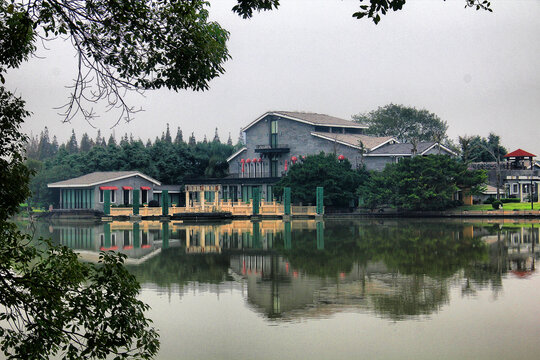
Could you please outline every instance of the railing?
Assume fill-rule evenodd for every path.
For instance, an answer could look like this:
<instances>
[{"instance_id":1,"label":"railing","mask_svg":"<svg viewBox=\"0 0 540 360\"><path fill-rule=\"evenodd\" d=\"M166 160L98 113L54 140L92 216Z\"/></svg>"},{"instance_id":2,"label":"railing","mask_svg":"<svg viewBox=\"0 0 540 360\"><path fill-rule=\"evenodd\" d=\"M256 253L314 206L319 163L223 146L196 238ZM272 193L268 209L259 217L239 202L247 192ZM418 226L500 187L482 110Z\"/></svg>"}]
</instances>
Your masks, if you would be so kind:
<instances>
[{"instance_id":1,"label":"railing","mask_svg":"<svg viewBox=\"0 0 540 360\"><path fill-rule=\"evenodd\" d=\"M292 215L316 215L316 206L291 206L291 211Z\"/></svg>"},{"instance_id":2,"label":"railing","mask_svg":"<svg viewBox=\"0 0 540 360\"><path fill-rule=\"evenodd\" d=\"M158 216L162 215L162 211L161 207L148 207L144 206L139 209L139 215L144 216Z\"/></svg>"},{"instance_id":3,"label":"railing","mask_svg":"<svg viewBox=\"0 0 540 360\"><path fill-rule=\"evenodd\" d=\"M256 145L256 149L263 150L268 150L289 148L291 147L287 144L279 144L273 147L270 145L266 144L262 144L260 145Z\"/></svg>"},{"instance_id":4,"label":"railing","mask_svg":"<svg viewBox=\"0 0 540 360\"><path fill-rule=\"evenodd\" d=\"M128 216L132 215L133 211L134 210L130 207L121 208L111 207L110 210L110 215L113 216Z\"/></svg>"},{"instance_id":5,"label":"railing","mask_svg":"<svg viewBox=\"0 0 540 360\"><path fill-rule=\"evenodd\" d=\"M249 216L253 214L253 203L251 199L249 203L241 201L236 202L219 200L219 201L201 203L199 202L194 202L188 207L171 206L168 211L169 215L185 213L225 212L229 212L235 216ZM284 205L275 201L271 202L262 201L259 207L259 214L269 216L273 215L280 216L284 214ZM291 206L291 215L298 215L312 216L316 215L316 206ZM162 216L162 207L148 207L144 206L139 208L139 216ZM133 210L130 206L125 208L110 208L110 216L129 216L133 215Z\"/></svg>"}]
</instances>

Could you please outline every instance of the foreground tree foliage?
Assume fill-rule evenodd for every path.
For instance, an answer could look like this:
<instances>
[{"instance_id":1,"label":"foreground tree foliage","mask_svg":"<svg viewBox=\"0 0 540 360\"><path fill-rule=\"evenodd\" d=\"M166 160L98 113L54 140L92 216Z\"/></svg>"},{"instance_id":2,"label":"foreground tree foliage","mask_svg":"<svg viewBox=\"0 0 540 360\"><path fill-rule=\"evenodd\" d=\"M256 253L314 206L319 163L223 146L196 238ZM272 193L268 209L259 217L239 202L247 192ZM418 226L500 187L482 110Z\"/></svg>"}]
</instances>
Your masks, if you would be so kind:
<instances>
[{"instance_id":1,"label":"foreground tree foliage","mask_svg":"<svg viewBox=\"0 0 540 360\"><path fill-rule=\"evenodd\" d=\"M29 115L24 109L24 102L0 87L0 126L3 135L0 139L0 192L0 348L8 359L47 359L53 355L69 359L94 358L103 359L107 357L148 359L154 356L159 348L158 335L144 314L149 307L137 299L140 287L134 276L123 267L124 255L112 253L101 253L99 266L79 262L76 253L64 246L58 246L42 239L33 240L31 235L21 233L14 224L8 221L29 194L28 182L31 172L24 164L23 150L26 138L20 131L21 122Z\"/></svg>"},{"instance_id":2,"label":"foreground tree foliage","mask_svg":"<svg viewBox=\"0 0 540 360\"><path fill-rule=\"evenodd\" d=\"M324 201L327 206L347 207L356 197L355 192L359 185L363 183L368 175L366 171L362 169L358 171L352 169L350 162L346 159L341 161L337 159L336 155L320 153L319 155L314 155L308 156L303 160L291 166L286 176L281 179L277 184L275 188L275 194L282 194L284 187L291 187L291 193L292 201L296 203L315 204L316 200L316 187L320 186L324 187Z\"/></svg>"},{"instance_id":3,"label":"foreground tree foliage","mask_svg":"<svg viewBox=\"0 0 540 360\"><path fill-rule=\"evenodd\" d=\"M466 190L477 193L482 189L487 179L486 173L481 170L469 171L466 164L459 160L443 155L428 155L402 159L396 164L388 164L381 173L372 172L370 181L358 189L359 196L363 199L366 206L373 208L379 205L392 205L398 208L408 210L445 210L459 205L458 201L454 200L454 194L459 190Z\"/></svg>"}]
</instances>

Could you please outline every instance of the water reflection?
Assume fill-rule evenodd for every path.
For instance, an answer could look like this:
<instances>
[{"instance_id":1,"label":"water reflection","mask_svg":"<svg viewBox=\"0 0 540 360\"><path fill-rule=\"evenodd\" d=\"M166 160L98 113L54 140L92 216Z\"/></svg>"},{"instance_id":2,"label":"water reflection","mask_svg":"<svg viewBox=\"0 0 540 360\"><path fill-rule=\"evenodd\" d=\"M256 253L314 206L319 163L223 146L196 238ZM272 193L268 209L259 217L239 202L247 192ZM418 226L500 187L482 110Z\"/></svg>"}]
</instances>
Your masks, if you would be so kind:
<instances>
[{"instance_id":1,"label":"water reflection","mask_svg":"<svg viewBox=\"0 0 540 360\"><path fill-rule=\"evenodd\" d=\"M449 302L451 289L457 286L464 297L473 297L482 289L491 289L494 299L502 292L502 279L508 276L527 279L535 270L535 263L538 257L539 225L532 223L500 223L426 222L406 220L364 221L323 221L308 220L291 222L273 221L238 221L216 224L192 224L177 222L121 222L82 224L37 223L37 234L77 250L85 260L95 261L100 250L118 251L127 255L129 268L143 284L151 283L160 288L183 293L182 289L187 283L212 284L232 283L245 291L245 298L252 309L271 319L321 318L342 311L370 312L395 321L426 316L436 313Z\"/></svg>"}]
</instances>

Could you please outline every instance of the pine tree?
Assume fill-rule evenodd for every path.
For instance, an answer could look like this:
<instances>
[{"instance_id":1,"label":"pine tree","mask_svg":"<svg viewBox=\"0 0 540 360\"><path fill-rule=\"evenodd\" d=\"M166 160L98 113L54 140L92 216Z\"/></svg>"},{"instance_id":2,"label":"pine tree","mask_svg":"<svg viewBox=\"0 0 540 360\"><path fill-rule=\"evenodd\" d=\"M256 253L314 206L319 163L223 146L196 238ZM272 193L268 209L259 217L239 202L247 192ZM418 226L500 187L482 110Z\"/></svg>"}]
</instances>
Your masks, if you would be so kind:
<instances>
[{"instance_id":1,"label":"pine tree","mask_svg":"<svg viewBox=\"0 0 540 360\"><path fill-rule=\"evenodd\" d=\"M74 130L73 128L71 136L66 145L66 150L67 148L68 153L73 154L78 152L79 151L78 144Z\"/></svg>"},{"instance_id":2,"label":"pine tree","mask_svg":"<svg viewBox=\"0 0 540 360\"><path fill-rule=\"evenodd\" d=\"M167 143L172 143L172 138L170 133L169 124L168 122L166 125L166 131L164 139Z\"/></svg>"},{"instance_id":3,"label":"pine tree","mask_svg":"<svg viewBox=\"0 0 540 360\"><path fill-rule=\"evenodd\" d=\"M38 159L41 160L48 158L52 156L51 151L51 147L48 128L46 127L45 126L44 131L41 132L40 137L38 148Z\"/></svg>"},{"instance_id":4,"label":"pine tree","mask_svg":"<svg viewBox=\"0 0 540 360\"><path fill-rule=\"evenodd\" d=\"M150 139L148 139L145 146L147 147L145 148L150 148L152 145L152 143Z\"/></svg>"},{"instance_id":5,"label":"pine tree","mask_svg":"<svg viewBox=\"0 0 540 360\"><path fill-rule=\"evenodd\" d=\"M129 143L129 139L127 133L127 131L124 136L121 139L120 144L121 146L125 145Z\"/></svg>"},{"instance_id":6,"label":"pine tree","mask_svg":"<svg viewBox=\"0 0 540 360\"><path fill-rule=\"evenodd\" d=\"M228 139L227 141L227 145L231 146L233 145L230 131L229 133Z\"/></svg>"},{"instance_id":7,"label":"pine tree","mask_svg":"<svg viewBox=\"0 0 540 360\"><path fill-rule=\"evenodd\" d=\"M39 139L37 135L35 136L31 133L29 137L28 138L25 149L26 150L26 154L29 159L39 159L39 150L38 152L39 146Z\"/></svg>"},{"instance_id":8,"label":"pine tree","mask_svg":"<svg viewBox=\"0 0 540 360\"><path fill-rule=\"evenodd\" d=\"M203 143L206 144L208 143L206 133L204 136Z\"/></svg>"},{"instance_id":9,"label":"pine tree","mask_svg":"<svg viewBox=\"0 0 540 360\"><path fill-rule=\"evenodd\" d=\"M53 140L51 144L51 150L52 156L54 156L58 153L59 147L58 141L56 135L54 135L53 138Z\"/></svg>"},{"instance_id":10,"label":"pine tree","mask_svg":"<svg viewBox=\"0 0 540 360\"><path fill-rule=\"evenodd\" d=\"M182 130L178 126L176 137L174 143L178 145L182 143L183 143L183 135Z\"/></svg>"},{"instance_id":11,"label":"pine tree","mask_svg":"<svg viewBox=\"0 0 540 360\"><path fill-rule=\"evenodd\" d=\"M95 142L97 146L101 146L102 143L104 139L103 139L101 135L101 131L98 129L96 138Z\"/></svg>"},{"instance_id":12,"label":"pine tree","mask_svg":"<svg viewBox=\"0 0 540 360\"><path fill-rule=\"evenodd\" d=\"M215 137L214 135L213 142L216 143L220 143L220 139L218 133L218 129L216 126L215 133Z\"/></svg>"},{"instance_id":13,"label":"pine tree","mask_svg":"<svg viewBox=\"0 0 540 360\"><path fill-rule=\"evenodd\" d=\"M191 135L189 138L188 144L191 146L195 146L196 145L196 141L193 131Z\"/></svg>"},{"instance_id":14,"label":"pine tree","mask_svg":"<svg viewBox=\"0 0 540 360\"><path fill-rule=\"evenodd\" d=\"M83 152L89 152L92 146L91 141L87 133L85 132L82 136L80 146L80 151Z\"/></svg>"},{"instance_id":15,"label":"pine tree","mask_svg":"<svg viewBox=\"0 0 540 360\"><path fill-rule=\"evenodd\" d=\"M240 147L244 146L244 138L243 134L242 129L240 129L239 134L238 143L237 141L237 146Z\"/></svg>"},{"instance_id":16,"label":"pine tree","mask_svg":"<svg viewBox=\"0 0 540 360\"><path fill-rule=\"evenodd\" d=\"M111 134L108 140L107 145L108 146L115 146L117 145L116 142L114 135L115 134Z\"/></svg>"}]
</instances>

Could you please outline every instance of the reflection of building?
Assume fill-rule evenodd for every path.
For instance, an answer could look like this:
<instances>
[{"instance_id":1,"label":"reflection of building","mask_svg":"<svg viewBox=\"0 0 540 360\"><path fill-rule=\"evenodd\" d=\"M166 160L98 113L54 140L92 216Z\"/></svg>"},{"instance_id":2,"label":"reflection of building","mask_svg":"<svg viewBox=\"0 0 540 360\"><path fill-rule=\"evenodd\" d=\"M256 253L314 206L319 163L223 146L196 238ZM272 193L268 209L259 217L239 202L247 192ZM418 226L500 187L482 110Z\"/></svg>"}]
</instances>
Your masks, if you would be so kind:
<instances>
[{"instance_id":1,"label":"reflection of building","mask_svg":"<svg viewBox=\"0 0 540 360\"><path fill-rule=\"evenodd\" d=\"M313 318L326 317L341 311L354 309L367 312L375 311L379 315L396 320L401 320L411 316L428 315L438 311L442 305L448 302L448 283L444 280L432 278L421 275L407 275L391 272L381 263L369 263L363 267L357 264L348 272L338 274L334 277L324 277L305 274L299 269L292 268L289 262L283 257L276 254L258 255L231 255L231 270L247 279L247 301L270 318Z\"/></svg>"}]
</instances>

